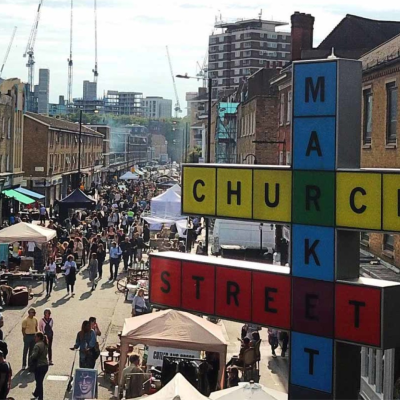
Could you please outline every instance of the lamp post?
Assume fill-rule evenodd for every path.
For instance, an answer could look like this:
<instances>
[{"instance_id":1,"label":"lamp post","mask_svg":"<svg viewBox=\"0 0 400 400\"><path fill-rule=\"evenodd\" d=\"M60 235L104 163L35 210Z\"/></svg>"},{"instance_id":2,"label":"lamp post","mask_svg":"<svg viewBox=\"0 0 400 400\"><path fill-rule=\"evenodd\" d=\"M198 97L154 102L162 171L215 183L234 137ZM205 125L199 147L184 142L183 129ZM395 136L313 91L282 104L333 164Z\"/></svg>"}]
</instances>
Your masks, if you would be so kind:
<instances>
[{"instance_id":1,"label":"lamp post","mask_svg":"<svg viewBox=\"0 0 400 400\"><path fill-rule=\"evenodd\" d=\"M211 118L212 96L212 78L208 77L208 106L207 129L207 144L206 159L206 163L211 163ZM205 234L205 254L208 255L209 253L209 218L205 218L206 227ZM176 75L177 78L188 79L195 79L199 80L199 77L191 77L186 74L184 75Z\"/></svg>"}]
</instances>

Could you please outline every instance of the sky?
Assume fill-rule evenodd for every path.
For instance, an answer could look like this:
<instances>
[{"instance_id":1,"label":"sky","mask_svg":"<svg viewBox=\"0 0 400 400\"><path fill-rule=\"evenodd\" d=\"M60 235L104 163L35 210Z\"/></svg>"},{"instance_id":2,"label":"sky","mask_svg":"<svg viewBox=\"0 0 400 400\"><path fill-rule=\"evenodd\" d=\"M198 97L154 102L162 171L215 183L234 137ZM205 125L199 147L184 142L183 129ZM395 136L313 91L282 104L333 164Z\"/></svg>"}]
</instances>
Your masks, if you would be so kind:
<instances>
[{"instance_id":1,"label":"sky","mask_svg":"<svg viewBox=\"0 0 400 400\"><path fill-rule=\"evenodd\" d=\"M165 47L169 47L174 74L187 74L195 76L207 53L208 37L214 30L213 26L216 18L226 21L241 18L257 18L262 8L262 18L290 22L290 15L295 11L310 13L315 17L314 46L318 44L340 21L347 13L375 19L400 20L400 8L395 0L383 0L376 2L361 0L299 0L271 1L247 0L240 2L236 0L202 0L196 2L192 0L97 0L98 14L98 95L102 96L108 90L131 91L143 92L144 96L160 96L175 100L173 85ZM67 61L70 47L70 12L71 0L44 0L35 49L35 83L37 83L39 68L50 68L50 102L58 102L58 95L67 95L68 69ZM14 26L18 28L8 60L2 78L18 77L26 82L28 74L23 55L40 0L0 0L1 17L0 32L0 62L2 63ZM92 80L95 61L94 50L94 0L74 0L73 60L74 64L73 97L82 97L82 80ZM181 107L186 115L185 92L196 91L202 81L177 79L176 83ZM290 30L290 24L279 29L286 32Z\"/></svg>"}]
</instances>

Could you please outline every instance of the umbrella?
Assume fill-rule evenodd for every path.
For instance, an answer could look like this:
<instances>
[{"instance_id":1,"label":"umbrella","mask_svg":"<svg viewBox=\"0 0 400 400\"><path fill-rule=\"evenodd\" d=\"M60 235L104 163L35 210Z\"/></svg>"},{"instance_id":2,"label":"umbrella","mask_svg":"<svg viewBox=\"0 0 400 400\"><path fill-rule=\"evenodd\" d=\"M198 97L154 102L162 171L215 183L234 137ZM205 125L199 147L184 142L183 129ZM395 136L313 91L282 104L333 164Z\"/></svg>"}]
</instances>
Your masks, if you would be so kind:
<instances>
[{"instance_id":1,"label":"umbrella","mask_svg":"<svg viewBox=\"0 0 400 400\"><path fill-rule=\"evenodd\" d=\"M240 400L287 400L287 394L283 393L267 388L260 384L255 383L251 381L252 382L240 382L238 386L231 388L211 393L210 399L215 400L233 400L231 399Z\"/></svg>"}]
</instances>

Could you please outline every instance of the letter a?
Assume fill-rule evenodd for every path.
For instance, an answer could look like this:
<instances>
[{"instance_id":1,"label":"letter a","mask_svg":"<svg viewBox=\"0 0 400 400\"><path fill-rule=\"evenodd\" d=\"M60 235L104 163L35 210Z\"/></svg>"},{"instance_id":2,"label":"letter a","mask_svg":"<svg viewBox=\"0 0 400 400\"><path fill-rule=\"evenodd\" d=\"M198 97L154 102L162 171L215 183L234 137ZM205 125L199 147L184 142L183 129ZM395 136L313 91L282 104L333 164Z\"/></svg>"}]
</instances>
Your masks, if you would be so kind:
<instances>
[{"instance_id":1,"label":"letter a","mask_svg":"<svg viewBox=\"0 0 400 400\"><path fill-rule=\"evenodd\" d=\"M316 151L319 157L322 157L322 153L319 141L318 135L316 131L312 131L310 137L307 148L306 152L306 156L308 157L312 151Z\"/></svg>"}]
</instances>

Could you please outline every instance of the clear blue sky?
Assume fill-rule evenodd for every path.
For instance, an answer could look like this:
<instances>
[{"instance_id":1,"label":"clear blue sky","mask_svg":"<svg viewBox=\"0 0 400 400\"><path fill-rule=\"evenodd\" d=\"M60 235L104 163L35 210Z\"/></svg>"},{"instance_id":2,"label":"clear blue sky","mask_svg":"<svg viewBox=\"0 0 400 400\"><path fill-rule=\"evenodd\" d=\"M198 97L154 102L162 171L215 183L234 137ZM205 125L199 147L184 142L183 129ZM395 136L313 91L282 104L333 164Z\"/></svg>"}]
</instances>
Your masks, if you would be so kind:
<instances>
[{"instance_id":1,"label":"clear blue sky","mask_svg":"<svg viewBox=\"0 0 400 400\"><path fill-rule=\"evenodd\" d=\"M270 1L248 0L241 2L234 0L152 0L148 1L128 0L98 0L99 52L99 95L108 90L142 91L145 96L156 95L174 99L173 87L166 54L165 45L169 46L175 75L181 73L196 74L196 61L201 64L207 51L208 35L212 32L215 17L222 15L222 19L255 18L263 8L263 18L290 22L290 14L297 11L310 13L316 17L314 43L318 44L337 24L348 13L379 19L400 20L399 4L393 0L383 0L379 2L370 2L363 0L338 0ZM60 94L67 95L67 59L69 55L69 34L70 0L45 0L35 50L37 83L39 68L49 68L51 72L50 99L55 102ZM24 52L39 0L1 0L0 47L0 63L3 59L14 25L19 28L2 77L17 77L27 81L26 59L22 57ZM82 81L93 77L92 70L94 66L94 25L93 0L74 0L74 88L73 97L82 97ZM182 108L186 107L185 91L196 91L198 82L178 80L177 84ZM290 30L289 24L284 30Z\"/></svg>"}]
</instances>

